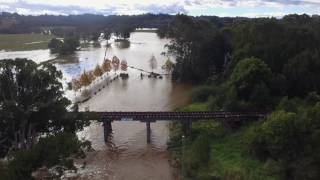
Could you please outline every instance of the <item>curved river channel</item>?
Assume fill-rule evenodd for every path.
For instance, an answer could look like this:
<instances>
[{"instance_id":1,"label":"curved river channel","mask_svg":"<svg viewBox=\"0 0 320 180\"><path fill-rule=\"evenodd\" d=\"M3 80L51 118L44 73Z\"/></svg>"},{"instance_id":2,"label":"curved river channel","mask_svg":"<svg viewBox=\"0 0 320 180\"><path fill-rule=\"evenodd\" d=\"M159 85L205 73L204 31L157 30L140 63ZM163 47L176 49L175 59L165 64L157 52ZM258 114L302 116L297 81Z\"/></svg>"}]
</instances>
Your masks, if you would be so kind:
<instances>
[{"instance_id":1,"label":"curved river channel","mask_svg":"<svg viewBox=\"0 0 320 180\"><path fill-rule=\"evenodd\" d=\"M88 153L86 160L86 168L79 170L80 179L86 179L134 180L169 180L174 179L169 162L170 158L168 153L166 144L169 137L168 122L164 121L160 121L151 124L151 144L147 144L145 123L128 121L124 122L118 121L112 123L113 133L110 142L106 144L104 141L102 123L93 122L84 131L77 133L80 137L91 141L95 151ZM91 111L172 111L179 107L188 103L188 94L192 88L190 85L173 83L168 76L161 79L146 78L141 79L139 71L128 68L129 79L125 80L119 79L113 82L99 92L88 101L80 105L80 110L88 109ZM130 45L125 47L114 43L107 49L107 58L111 59L115 54L120 60L126 59L129 66L132 66L150 71L149 60L153 54L156 57L158 66L155 72L162 73L161 67L168 58L160 54L165 51L164 46L169 40L159 39L155 33L145 33L139 32L131 34ZM89 70L93 69L98 63L102 64L105 52L105 45L90 45L70 56L59 58L55 61L57 66L63 73L67 81L77 76L82 73L84 69ZM32 58L37 62L54 58L47 49L27 52L0 52L0 59L22 57Z\"/></svg>"}]
</instances>

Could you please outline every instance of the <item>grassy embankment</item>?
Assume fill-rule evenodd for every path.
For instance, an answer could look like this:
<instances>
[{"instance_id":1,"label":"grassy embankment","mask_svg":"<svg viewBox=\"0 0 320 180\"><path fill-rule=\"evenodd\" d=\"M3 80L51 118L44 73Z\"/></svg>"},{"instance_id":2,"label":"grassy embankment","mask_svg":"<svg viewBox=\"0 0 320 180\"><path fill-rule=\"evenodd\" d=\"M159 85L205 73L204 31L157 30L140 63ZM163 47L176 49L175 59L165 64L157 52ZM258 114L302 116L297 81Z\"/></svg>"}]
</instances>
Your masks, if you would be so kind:
<instances>
[{"instance_id":1,"label":"grassy embankment","mask_svg":"<svg viewBox=\"0 0 320 180\"><path fill-rule=\"evenodd\" d=\"M182 144L180 124L173 124L171 127L171 140L168 145L174 157L178 176L182 179L225 179L240 180L275 179L279 179L276 175L272 173L274 167L270 167L269 163L264 163L253 157L248 152L244 140L244 136L250 127L250 124L246 125L240 129L232 130L225 128L221 123L209 121L205 122L199 122L193 123L192 136L186 139ZM207 103L194 103L180 109L180 111L205 111L209 109Z\"/></svg>"},{"instance_id":2,"label":"grassy embankment","mask_svg":"<svg viewBox=\"0 0 320 180\"><path fill-rule=\"evenodd\" d=\"M22 51L29 50L46 49L48 48L48 44L49 42L54 36L39 34L0 34L0 50L13 51Z\"/></svg>"}]
</instances>

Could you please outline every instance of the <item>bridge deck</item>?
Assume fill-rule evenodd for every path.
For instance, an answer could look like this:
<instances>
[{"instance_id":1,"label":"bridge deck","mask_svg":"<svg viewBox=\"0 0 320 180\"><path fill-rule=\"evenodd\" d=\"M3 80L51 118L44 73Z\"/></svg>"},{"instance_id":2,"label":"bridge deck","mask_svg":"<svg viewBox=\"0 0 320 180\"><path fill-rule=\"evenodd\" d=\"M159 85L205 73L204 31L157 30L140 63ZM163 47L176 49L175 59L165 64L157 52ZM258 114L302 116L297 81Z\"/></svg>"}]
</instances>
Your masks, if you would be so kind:
<instances>
[{"instance_id":1,"label":"bridge deck","mask_svg":"<svg viewBox=\"0 0 320 180\"><path fill-rule=\"evenodd\" d=\"M238 118L245 119L243 118L252 119L256 119L264 117L266 113L260 112L231 112L221 111L211 112L205 111L207 112L71 112L67 114L67 118L78 118L88 120L113 120L117 121L122 120L145 121L168 120L199 120L220 119L231 119Z\"/></svg>"}]
</instances>

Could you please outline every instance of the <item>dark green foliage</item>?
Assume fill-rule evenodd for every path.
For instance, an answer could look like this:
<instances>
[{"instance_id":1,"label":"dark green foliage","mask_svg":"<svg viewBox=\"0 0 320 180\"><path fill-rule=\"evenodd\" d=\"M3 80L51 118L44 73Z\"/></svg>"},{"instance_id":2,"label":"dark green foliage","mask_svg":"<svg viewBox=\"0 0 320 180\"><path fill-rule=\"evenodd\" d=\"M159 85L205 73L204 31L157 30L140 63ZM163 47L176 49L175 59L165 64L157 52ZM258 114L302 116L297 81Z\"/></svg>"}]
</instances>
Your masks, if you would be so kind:
<instances>
[{"instance_id":1,"label":"dark green foliage","mask_svg":"<svg viewBox=\"0 0 320 180\"><path fill-rule=\"evenodd\" d=\"M16 21L12 26L6 27L0 27L0 33L6 33L13 34L39 32L43 29L43 27L51 29L52 33L57 36L62 37L74 35L76 33L87 36L94 32L98 32L106 28L112 28L121 26L125 25L129 25L134 28L142 27L145 28L156 28L160 27L167 26L169 22L173 19L174 15L158 14L146 14L130 16L126 15L113 15L107 16L92 14L61 16L48 15L30 16L19 15L15 13L8 13L4 12L0 15L0 19L5 20L8 22Z\"/></svg>"},{"instance_id":2,"label":"dark green foliage","mask_svg":"<svg viewBox=\"0 0 320 180\"><path fill-rule=\"evenodd\" d=\"M87 151L90 146L88 146L87 142L83 142L79 141L76 135L72 133L62 133L54 136L49 136L45 138L41 138L37 144L28 150L20 150L9 155L9 162L7 166L7 172L8 179L16 180L21 179L31 179L31 173L37 169L43 166L50 168L51 167L57 165L63 166L67 168L74 168L73 165L72 159L70 159L71 154L77 157L84 157L84 151ZM4 172L0 169L0 174Z\"/></svg>"},{"instance_id":3,"label":"dark green foliage","mask_svg":"<svg viewBox=\"0 0 320 180\"><path fill-rule=\"evenodd\" d=\"M287 97L283 97L280 101L277 107L275 108L278 110L280 110L288 112L297 112L299 107L299 106L303 104L303 100L302 100L298 98L294 98L290 99L286 96Z\"/></svg>"},{"instance_id":4,"label":"dark green foliage","mask_svg":"<svg viewBox=\"0 0 320 180\"><path fill-rule=\"evenodd\" d=\"M51 51L53 53L58 53L60 48L61 48L63 43L62 41L55 38L54 38L49 42L48 47Z\"/></svg>"},{"instance_id":5,"label":"dark green foliage","mask_svg":"<svg viewBox=\"0 0 320 180\"><path fill-rule=\"evenodd\" d=\"M0 160L0 174L1 180L5 180L9 179L9 172L7 171L9 171L6 163L5 162L1 162Z\"/></svg>"},{"instance_id":6,"label":"dark green foliage","mask_svg":"<svg viewBox=\"0 0 320 180\"><path fill-rule=\"evenodd\" d=\"M320 146L319 137L320 139L320 104L318 103L310 108L299 108L298 113L281 111L277 111L269 115L266 120L253 126L246 134L246 138L250 151L259 158L264 160L269 159L276 160L284 169L286 179L319 179L320 158L319 154Z\"/></svg>"},{"instance_id":7,"label":"dark green foliage","mask_svg":"<svg viewBox=\"0 0 320 180\"><path fill-rule=\"evenodd\" d=\"M285 76L286 76L288 88L288 95L292 97L293 96L304 96L309 92L313 91L320 92L320 79L319 81L320 73L320 56L318 51L313 52L311 51L303 51L303 52L297 55L288 62L285 66L283 71Z\"/></svg>"},{"instance_id":8,"label":"dark green foliage","mask_svg":"<svg viewBox=\"0 0 320 180\"><path fill-rule=\"evenodd\" d=\"M206 18L194 18L181 15L178 15L169 26L159 29L159 34L174 39L168 46L169 53L174 54L177 58L177 62L173 72L173 78L184 81L201 82L212 81L216 84L230 80L231 76L239 62L250 57L254 57L261 60L270 68L271 74L268 78L267 84L263 79L253 87L248 86L239 94L240 100L253 98L253 101L262 101L264 100L257 97L266 97L270 94L273 98L267 103L269 107L277 103L282 96L294 97L295 96L302 97L313 91L319 92L319 67L320 62L319 58L320 36L318 32L320 31L320 20L316 16L312 17L305 15L289 15L281 19L269 18L245 19L238 19L219 28L208 22ZM252 97L248 97L246 89L252 88Z\"/></svg>"},{"instance_id":9,"label":"dark green foliage","mask_svg":"<svg viewBox=\"0 0 320 180\"><path fill-rule=\"evenodd\" d=\"M267 63L273 72L280 73L288 60L307 49L313 50L316 49L320 39L316 38L315 26L306 23L302 24L298 23L299 19L295 22L289 22L285 20L282 20L262 18L263 19L256 19L248 21L240 21L234 24L231 28L233 32L234 55L235 60L239 61L244 58L252 56L260 58Z\"/></svg>"},{"instance_id":10,"label":"dark green foliage","mask_svg":"<svg viewBox=\"0 0 320 180\"><path fill-rule=\"evenodd\" d=\"M91 40L94 41L98 41L99 38L101 34L100 32L95 32L91 33Z\"/></svg>"},{"instance_id":11,"label":"dark green foliage","mask_svg":"<svg viewBox=\"0 0 320 180\"><path fill-rule=\"evenodd\" d=\"M130 33L134 31L134 28L128 25L119 25L119 26L112 28L115 36L119 39L126 39L130 38Z\"/></svg>"},{"instance_id":12,"label":"dark green foliage","mask_svg":"<svg viewBox=\"0 0 320 180\"><path fill-rule=\"evenodd\" d=\"M306 15L290 15L280 19L271 18L247 19L238 20L220 29L209 25L198 19L179 15L168 29L166 35L174 39L168 49L177 56L177 63L172 76L184 81L209 82L212 83L195 90L193 94L193 100L197 102L207 102L206 108L217 111L223 110L234 111L260 111L273 112L265 120L249 125L244 132L234 136L235 140L231 137L239 131L226 133L225 138L210 139L211 147L211 173L204 164L200 165L195 161L189 160L190 174L193 179L256 179L320 179L320 160L319 156L320 146L320 98L319 94L320 86L320 57L319 53L320 41L320 18ZM188 146L190 148L188 158L192 158L191 154L193 148L195 154L200 155L192 146L200 130L194 127L193 138L189 139ZM211 44L210 39L221 37L223 41L217 41L219 45ZM210 133L206 133L206 137L215 137ZM231 48L223 48L227 45L231 43ZM260 168L253 168L254 165L260 165ZM202 54L206 56L211 58L203 58ZM200 132L208 132L202 129Z\"/></svg>"},{"instance_id":13,"label":"dark green foliage","mask_svg":"<svg viewBox=\"0 0 320 180\"><path fill-rule=\"evenodd\" d=\"M184 158L182 163L185 163L188 171L188 176L191 177L195 177L197 172L199 168L207 166L210 159L210 152L211 150L209 140L207 136L202 136L200 135L194 140L188 149L185 153Z\"/></svg>"},{"instance_id":14,"label":"dark green foliage","mask_svg":"<svg viewBox=\"0 0 320 180\"><path fill-rule=\"evenodd\" d=\"M211 86L200 86L198 87L191 92L192 101L197 102L203 102L207 101L209 97L214 91L213 87Z\"/></svg>"},{"instance_id":15,"label":"dark green foliage","mask_svg":"<svg viewBox=\"0 0 320 180\"><path fill-rule=\"evenodd\" d=\"M255 110L262 110L269 107L273 105L271 93L271 86L272 74L269 68L264 62L259 59L253 58L248 58L239 62L234 69L231 75L229 80L219 85L211 86L211 88L207 88L206 94L208 94L206 98L211 95L209 106L211 110L226 110L237 111L242 110L246 111Z\"/></svg>"},{"instance_id":16,"label":"dark green foliage","mask_svg":"<svg viewBox=\"0 0 320 180\"><path fill-rule=\"evenodd\" d=\"M270 99L269 86L272 76L271 70L269 68L264 62L259 59L255 58L248 58L239 62L236 66L230 78L231 85L235 87L236 92L238 100L242 101L250 102L253 107L260 108L267 107L269 99Z\"/></svg>"},{"instance_id":17,"label":"dark green foliage","mask_svg":"<svg viewBox=\"0 0 320 180\"><path fill-rule=\"evenodd\" d=\"M223 70L225 55L229 50L229 46L220 30L207 21L203 20L199 20L193 19L184 15L177 15L174 20L172 24L173 24L169 30L169 37L173 38L171 42L167 47L170 54L176 55L176 65L173 72L173 78L178 80L187 81L198 82L202 82L208 79L216 73L222 72Z\"/></svg>"},{"instance_id":18,"label":"dark green foliage","mask_svg":"<svg viewBox=\"0 0 320 180\"><path fill-rule=\"evenodd\" d=\"M247 126L239 130L233 131L227 128L221 123L211 120L209 121L204 121L194 122L192 126L192 136L185 138L184 143L183 143L182 138L181 123L172 123L170 129L170 140L168 144L168 148L172 153L174 161L172 164L176 167L178 175L182 179L232 179L243 180L241 179L255 180L259 179L274 180L280 179L279 177L283 171L280 165L275 161L270 160L265 163L250 155L247 151L247 144L244 143L244 135L248 128ZM207 105L204 103L195 103L181 109L184 111L196 111L207 110Z\"/></svg>"},{"instance_id":19,"label":"dark green foliage","mask_svg":"<svg viewBox=\"0 0 320 180\"><path fill-rule=\"evenodd\" d=\"M45 133L54 134L63 131L70 132L74 132L84 126L84 122L65 119L66 108L70 104L69 100L63 97L63 90L60 81L62 77L62 73L56 69L56 67L47 63L39 65L30 60L22 59L17 59L15 60L1 60L0 63L0 145L0 156L4 156L9 149L16 150L21 148L24 149L29 149L35 141L38 135Z\"/></svg>"}]
</instances>

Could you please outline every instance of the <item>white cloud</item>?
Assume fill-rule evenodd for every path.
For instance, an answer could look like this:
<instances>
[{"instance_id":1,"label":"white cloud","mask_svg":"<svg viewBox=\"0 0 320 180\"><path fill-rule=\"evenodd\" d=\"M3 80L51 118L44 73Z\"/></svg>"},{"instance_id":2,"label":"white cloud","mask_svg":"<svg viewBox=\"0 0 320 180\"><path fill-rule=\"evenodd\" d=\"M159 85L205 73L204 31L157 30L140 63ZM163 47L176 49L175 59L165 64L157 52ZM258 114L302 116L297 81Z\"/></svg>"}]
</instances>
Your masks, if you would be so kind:
<instances>
[{"instance_id":1,"label":"white cloud","mask_svg":"<svg viewBox=\"0 0 320 180\"><path fill-rule=\"evenodd\" d=\"M0 3L0 11L3 11L10 8L10 6L6 5L1 5Z\"/></svg>"},{"instance_id":2,"label":"white cloud","mask_svg":"<svg viewBox=\"0 0 320 180\"><path fill-rule=\"evenodd\" d=\"M16 12L19 14L26 15L40 15L44 14L53 15L66 15L68 14L64 14L59 12L49 10L45 10L33 11L29 9L21 8L16 8Z\"/></svg>"},{"instance_id":3,"label":"white cloud","mask_svg":"<svg viewBox=\"0 0 320 180\"><path fill-rule=\"evenodd\" d=\"M26 3L31 4L38 4L56 6L73 6L88 7L98 9L103 9L107 7L125 7L130 8L135 7L139 5L145 5L156 4L162 6L160 5L177 4L181 4L181 1L177 0L89 0L91 1L85 0L64 0L62 4L60 0L52 0L48 1L40 0L24 0Z\"/></svg>"},{"instance_id":4,"label":"white cloud","mask_svg":"<svg viewBox=\"0 0 320 180\"><path fill-rule=\"evenodd\" d=\"M77 14L88 13L109 15L110 14L126 14L130 15L134 14L151 13L163 13L174 14L178 13L199 14L209 12L209 10L219 10L218 14L224 14L228 16L236 14L241 15L244 13L239 11L235 12L231 11L235 9L238 10L251 8L253 10L246 14L252 16L255 14L258 15L272 14L276 13L275 15L279 14L279 12L289 12L285 10L291 8L293 13L300 12L306 9L310 12L320 8L320 0L62 0L0 0L0 11L5 11L16 12L26 14L38 14L42 12L49 14ZM262 12L253 13L255 8L266 9ZM264 13L269 7L270 13ZM225 10L225 13L220 11Z\"/></svg>"},{"instance_id":5,"label":"white cloud","mask_svg":"<svg viewBox=\"0 0 320 180\"><path fill-rule=\"evenodd\" d=\"M286 13L282 12L277 12L261 13L257 12L255 13L248 13L240 14L239 16L245 17L256 18L269 17L273 17L278 18L282 17L286 15Z\"/></svg>"},{"instance_id":6,"label":"white cloud","mask_svg":"<svg viewBox=\"0 0 320 180\"><path fill-rule=\"evenodd\" d=\"M0 6L1 4L2 3L17 3L19 1L17 0L0 0Z\"/></svg>"}]
</instances>

